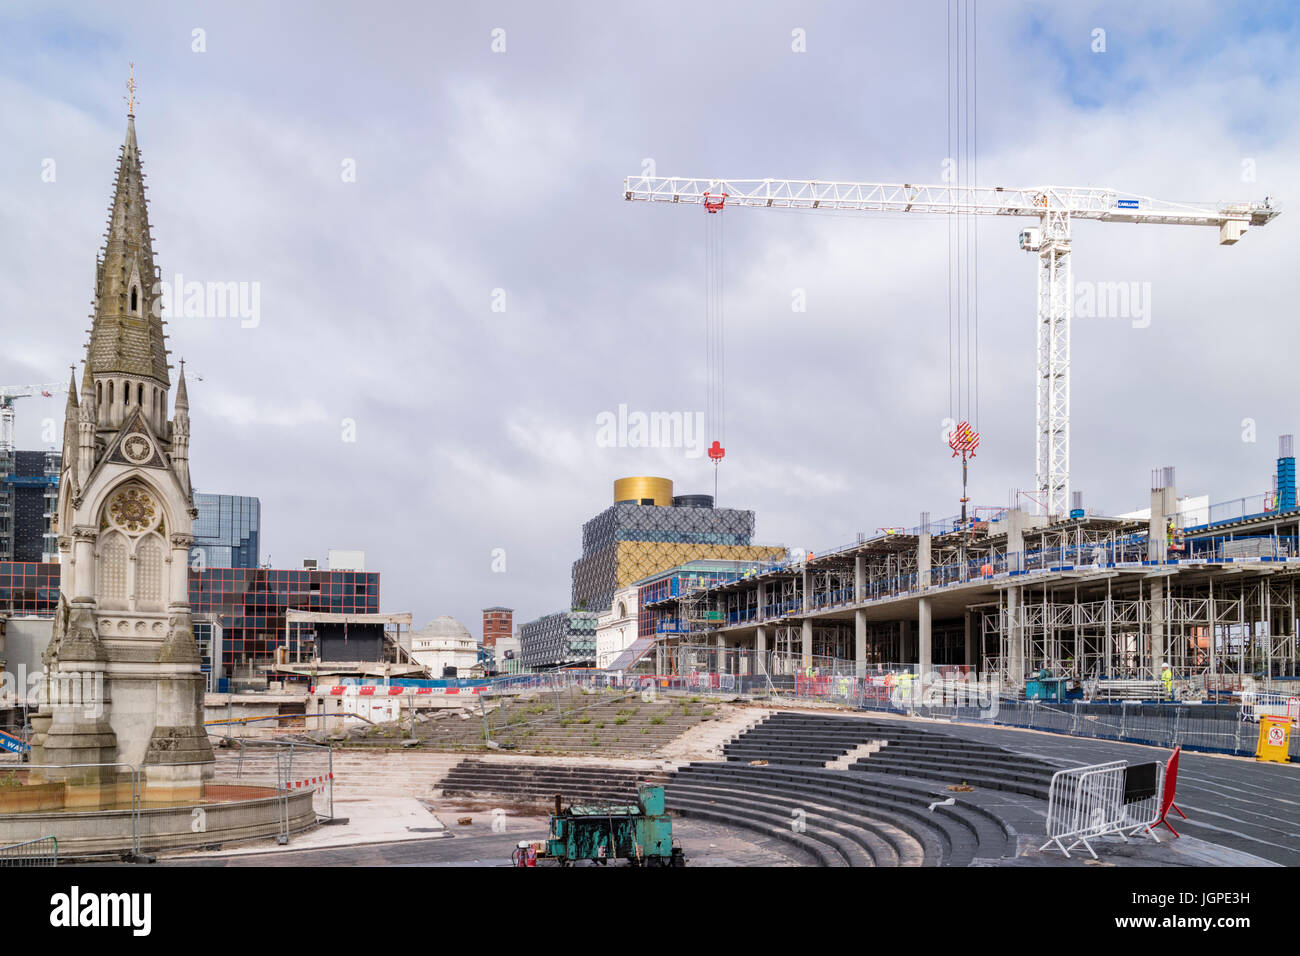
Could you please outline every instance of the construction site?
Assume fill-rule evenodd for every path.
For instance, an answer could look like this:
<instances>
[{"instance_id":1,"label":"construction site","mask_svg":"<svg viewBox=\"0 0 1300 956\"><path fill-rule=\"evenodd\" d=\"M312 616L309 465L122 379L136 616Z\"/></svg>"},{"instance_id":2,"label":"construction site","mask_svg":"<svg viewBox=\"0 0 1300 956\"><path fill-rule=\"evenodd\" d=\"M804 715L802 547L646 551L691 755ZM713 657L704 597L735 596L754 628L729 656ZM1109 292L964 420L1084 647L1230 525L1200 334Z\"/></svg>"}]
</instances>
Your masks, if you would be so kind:
<instances>
[{"instance_id":1,"label":"construction site","mask_svg":"<svg viewBox=\"0 0 1300 956\"><path fill-rule=\"evenodd\" d=\"M578 927L626 885L607 869L654 869L679 900L711 868L838 872L848 868L914 871L871 883L857 927L985 933L1012 908L1022 945L1099 944L1102 930L1284 927L1287 890L1271 869L1300 866L1300 512L1289 370L1295 215L1278 195L1297 179L1287 91L1300 91L1300 20L1268 3L1231 25L1215 10L946 1L938 5L728 5L706 30L681 29L694 7L641 11L507 3L488 20L450 5L384 14L338 4L324 18L214 7L198 27L168 7L92 17L62 11L0 16L15 61L10 94L29 101L16 153L42 185L14 195L13 302L51 301L59 319L21 322L1 359L3 381L67 383L0 386L0 865L16 924L193 937L212 921L238 941L459 927L479 935L484 903L528 908L528 930ZM709 879L698 936L753 922L746 881ZM839 927L830 899L763 873L787 923ZM118 149L102 243L78 226L106 181ZM121 59L126 124L101 87ZM651 933L689 926L641 905ZM474 892L472 868L521 894ZM583 886L526 870L590 869ZM319 86L342 62L348 75L322 101ZM91 300L84 330L64 286ZM176 257L155 260L154 218ZM148 194L141 143L159 153ZM1150 326L1150 278L1165 312Z\"/></svg>"},{"instance_id":2,"label":"construction site","mask_svg":"<svg viewBox=\"0 0 1300 956\"><path fill-rule=\"evenodd\" d=\"M1135 696L1149 696L1167 664L1180 691L1197 697L1250 684L1292 686L1297 683L1296 576L1300 568L1300 512L1296 508L1291 436L1282 437L1278 462L1279 495L1254 500L1261 511L1194 524L1180 507L1171 467L1153 473L1150 518L1111 518L1083 513L1058 517L1031 515L1019 510L981 509L973 520L931 522L925 514L917 527L887 531L801 560L756 567L733 579L645 604L657 638L640 669L667 674L675 645L715 644L719 649L753 651L728 657L731 669L761 666L770 651L797 668L845 668L860 677L882 666L913 665L920 674L956 667L999 682L1005 692L1022 694L1027 676L1043 671L1084 682L1093 695L1123 694L1128 681ZM1225 507L1249 508L1244 498Z\"/></svg>"}]
</instances>

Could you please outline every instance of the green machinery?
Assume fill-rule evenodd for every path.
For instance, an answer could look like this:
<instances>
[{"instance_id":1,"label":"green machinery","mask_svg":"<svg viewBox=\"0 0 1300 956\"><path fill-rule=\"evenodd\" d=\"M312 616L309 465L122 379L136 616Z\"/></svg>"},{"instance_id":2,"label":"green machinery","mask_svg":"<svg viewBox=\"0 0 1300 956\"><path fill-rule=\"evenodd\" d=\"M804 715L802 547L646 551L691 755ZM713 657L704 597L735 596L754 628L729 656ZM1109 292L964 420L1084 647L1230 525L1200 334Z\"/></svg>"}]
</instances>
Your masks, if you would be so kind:
<instances>
[{"instance_id":1,"label":"green machinery","mask_svg":"<svg viewBox=\"0 0 1300 956\"><path fill-rule=\"evenodd\" d=\"M602 863L622 858L635 866L685 866L685 857L681 848L673 845L671 817L665 812L665 787L643 783L638 786L638 805L574 806L563 812L557 794L555 812L550 819L550 833L540 857L553 860L565 865L581 860L592 860Z\"/></svg>"}]
</instances>

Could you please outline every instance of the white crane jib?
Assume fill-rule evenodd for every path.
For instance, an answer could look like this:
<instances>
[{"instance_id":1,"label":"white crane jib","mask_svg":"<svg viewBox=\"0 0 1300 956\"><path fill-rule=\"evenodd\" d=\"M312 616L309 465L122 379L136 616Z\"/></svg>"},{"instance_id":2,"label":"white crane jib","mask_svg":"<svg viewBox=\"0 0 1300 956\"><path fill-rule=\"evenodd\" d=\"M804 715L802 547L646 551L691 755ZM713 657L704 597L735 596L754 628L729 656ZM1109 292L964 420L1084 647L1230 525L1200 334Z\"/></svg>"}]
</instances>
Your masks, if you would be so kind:
<instances>
[{"instance_id":1,"label":"white crane jib","mask_svg":"<svg viewBox=\"0 0 1300 956\"><path fill-rule=\"evenodd\" d=\"M625 178L624 199L634 201L736 206L862 212L1017 216L1037 219L1040 225L1020 231L1020 248L1038 254L1037 287L1037 348L1036 484L1040 506L1047 515L1065 515L1069 496L1069 395L1071 294L1070 221L1074 219L1146 224L1218 226L1220 244L1235 244L1250 226L1264 226L1281 212L1269 199L1256 203L1181 203L1090 187L1043 187L1013 188L951 184L932 185L764 179L750 180L696 179L637 176Z\"/></svg>"},{"instance_id":2,"label":"white crane jib","mask_svg":"<svg viewBox=\"0 0 1300 956\"><path fill-rule=\"evenodd\" d=\"M67 390L67 383L52 383L54 384L15 386L0 386L0 452L13 452L15 447L14 436L14 400L37 395L48 397Z\"/></svg>"}]
</instances>

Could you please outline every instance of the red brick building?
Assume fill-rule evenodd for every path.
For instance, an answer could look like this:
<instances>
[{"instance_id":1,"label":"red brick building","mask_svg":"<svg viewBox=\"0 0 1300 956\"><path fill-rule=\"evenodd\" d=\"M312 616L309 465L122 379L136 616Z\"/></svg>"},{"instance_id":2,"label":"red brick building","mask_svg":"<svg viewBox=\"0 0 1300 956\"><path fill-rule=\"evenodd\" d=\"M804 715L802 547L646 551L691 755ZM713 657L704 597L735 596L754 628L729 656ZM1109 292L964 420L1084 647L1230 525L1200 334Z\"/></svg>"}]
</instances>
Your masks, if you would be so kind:
<instances>
[{"instance_id":1,"label":"red brick building","mask_svg":"<svg viewBox=\"0 0 1300 956\"><path fill-rule=\"evenodd\" d=\"M482 647L495 647L498 638L510 638L513 633L513 609L501 607L491 607L483 610Z\"/></svg>"}]
</instances>

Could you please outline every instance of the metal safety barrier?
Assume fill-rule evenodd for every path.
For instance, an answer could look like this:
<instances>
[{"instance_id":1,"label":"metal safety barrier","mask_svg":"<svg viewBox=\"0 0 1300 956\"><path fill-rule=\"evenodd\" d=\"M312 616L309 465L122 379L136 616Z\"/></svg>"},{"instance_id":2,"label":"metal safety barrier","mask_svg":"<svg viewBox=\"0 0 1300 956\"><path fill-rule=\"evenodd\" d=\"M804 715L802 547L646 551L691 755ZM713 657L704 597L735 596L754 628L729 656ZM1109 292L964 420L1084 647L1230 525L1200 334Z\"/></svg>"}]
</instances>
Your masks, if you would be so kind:
<instances>
[{"instance_id":1,"label":"metal safety barrier","mask_svg":"<svg viewBox=\"0 0 1300 956\"><path fill-rule=\"evenodd\" d=\"M15 844L0 847L0 867L52 867L58 864L58 842L55 837L50 836Z\"/></svg>"},{"instance_id":2,"label":"metal safety barrier","mask_svg":"<svg viewBox=\"0 0 1300 956\"><path fill-rule=\"evenodd\" d=\"M1046 830L1049 839L1040 847L1040 851L1055 844L1068 859L1071 850L1083 845L1095 860L1098 856L1089 841L1106 836L1118 835L1127 843L1130 836L1144 835L1159 843L1153 828L1162 819L1161 802L1164 786L1164 764L1155 761L1131 766L1125 760L1057 771L1051 780Z\"/></svg>"}]
</instances>

